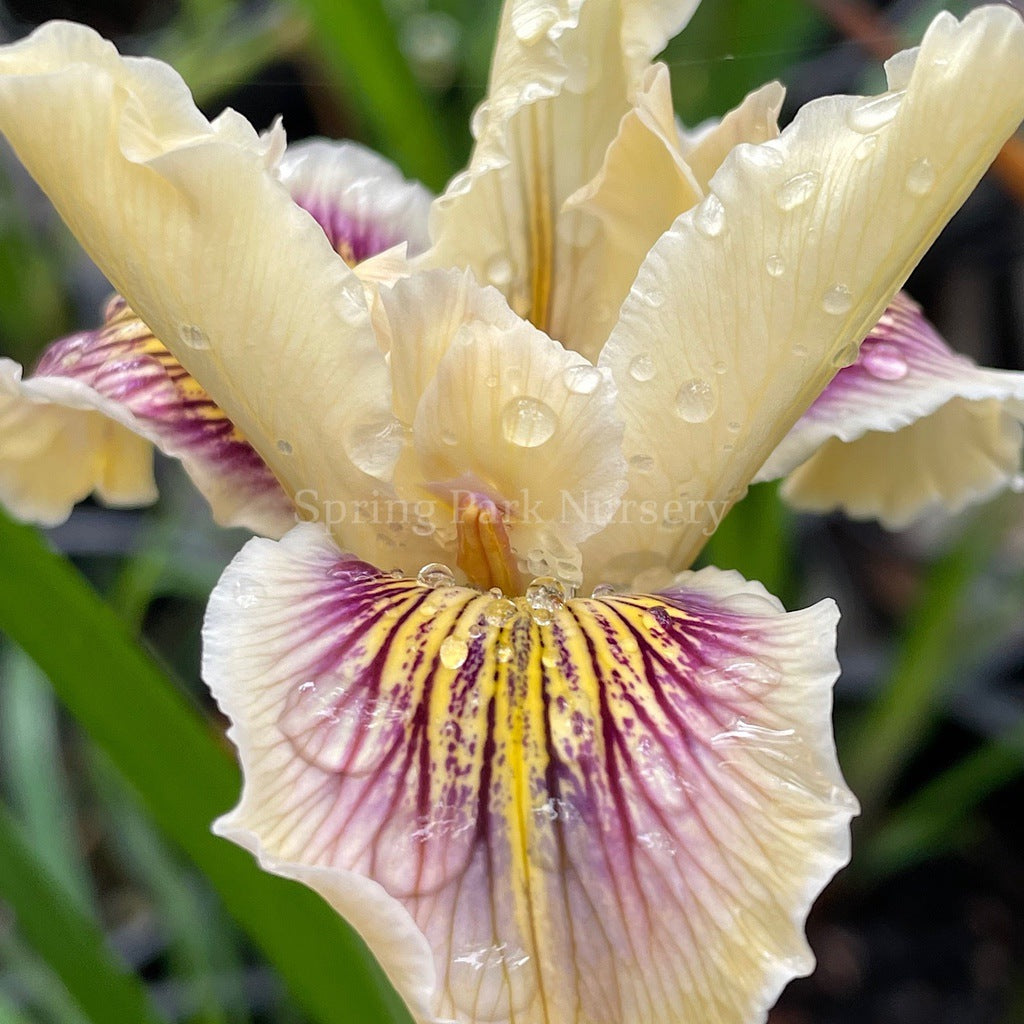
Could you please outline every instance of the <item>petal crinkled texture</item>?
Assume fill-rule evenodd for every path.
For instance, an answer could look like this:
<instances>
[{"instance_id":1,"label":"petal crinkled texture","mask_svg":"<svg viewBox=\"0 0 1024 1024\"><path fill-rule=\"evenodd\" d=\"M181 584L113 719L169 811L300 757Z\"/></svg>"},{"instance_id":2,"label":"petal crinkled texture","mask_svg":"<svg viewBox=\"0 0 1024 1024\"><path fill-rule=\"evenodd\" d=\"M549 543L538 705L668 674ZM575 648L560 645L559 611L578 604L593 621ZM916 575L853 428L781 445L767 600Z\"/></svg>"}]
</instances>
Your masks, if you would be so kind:
<instances>
[{"instance_id":1,"label":"petal crinkled texture","mask_svg":"<svg viewBox=\"0 0 1024 1024\"><path fill-rule=\"evenodd\" d=\"M743 143L758 144L779 137L778 118L785 96L785 89L779 82L771 82L748 94L739 106L727 113L719 122L701 130L695 135L681 134L681 150L686 163L702 189L706 190L713 176L733 148Z\"/></svg>"},{"instance_id":2,"label":"petal crinkled texture","mask_svg":"<svg viewBox=\"0 0 1024 1024\"><path fill-rule=\"evenodd\" d=\"M961 23L945 12L932 23L919 50L893 66L905 87L873 98L830 97L808 103L775 141L735 147L711 180L711 193L658 240L643 266L600 359L613 372L626 425L625 451L635 469L624 503L641 497L664 509L681 501L687 514L654 516L654 526L627 516L590 540L585 552L593 581L625 582L638 553L663 557L674 569L690 564L725 509L741 496L756 472L841 366L854 361L858 347L936 234L968 194L1024 114L1024 21L1005 6L973 10Z\"/></svg>"},{"instance_id":3,"label":"petal crinkled texture","mask_svg":"<svg viewBox=\"0 0 1024 1024\"><path fill-rule=\"evenodd\" d=\"M150 442L181 461L223 525L242 526L268 536L279 537L296 524L295 509L266 464L207 395L119 297L109 303L103 327L64 338L48 347L33 375L23 380L20 366L8 360L0 360L0 501L17 515L48 526L64 521L76 503L92 493L109 505L141 505L156 499Z\"/></svg>"},{"instance_id":4,"label":"petal crinkled texture","mask_svg":"<svg viewBox=\"0 0 1024 1024\"><path fill-rule=\"evenodd\" d=\"M373 333L361 283L334 250L317 222L295 203L276 175L280 133L262 139L243 118L229 110L211 123L196 109L183 82L171 68L148 58L121 58L113 47L84 26L55 22L0 50L0 129L91 257L138 314L271 466L287 492L320 519L332 519L338 540L368 554L381 551L385 529L371 517L330 515L330 510L373 499L379 482L375 473L395 452L389 444L390 403L387 366ZM419 555L399 550L395 563L413 562ZM396 536L399 545L413 540L405 532Z\"/></svg>"},{"instance_id":5,"label":"petal crinkled texture","mask_svg":"<svg viewBox=\"0 0 1024 1024\"><path fill-rule=\"evenodd\" d=\"M875 517L891 528L902 527L933 507L956 511L1010 484L1020 472L1024 413L1024 373L985 369L949 349L908 296L900 293L864 341L854 364L843 368L777 448L759 474L759 480L788 475L782 492L795 506L819 511L840 508L857 517Z\"/></svg>"},{"instance_id":6,"label":"petal crinkled texture","mask_svg":"<svg viewBox=\"0 0 1024 1024\"><path fill-rule=\"evenodd\" d=\"M838 771L830 726L836 613L830 601L790 615L759 586L713 569L683 574L666 594L566 601L551 594L512 601L457 587L434 588L385 575L339 552L316 528L303 525L279 543L254 539L237 558L213 594L205 629L204 675L226 714L246 772L243 799L216 829L254 852L266 868L313 886L363 934L420 1021L466 1024L747 1024L761 1020L787 980L813 966L802 925L810 903L849 853L848 822L856 807Z\"/></svg>"},{"instance_id":7,"label":"petal crinkled texture","mask_svg":"<svg viewBox=\"0 0 1024 1024\"><path fill-rule=\"evenodd\" d=\"M296 202L314 217L324 230L335 249L353 266L402 242L407 242L409 255L415 255L427 248L429 207L433 197L421 183L406 180L394 164L356 142L313 139L290 145L277 165L279 177Z\"/></svg>"}]
</instances>

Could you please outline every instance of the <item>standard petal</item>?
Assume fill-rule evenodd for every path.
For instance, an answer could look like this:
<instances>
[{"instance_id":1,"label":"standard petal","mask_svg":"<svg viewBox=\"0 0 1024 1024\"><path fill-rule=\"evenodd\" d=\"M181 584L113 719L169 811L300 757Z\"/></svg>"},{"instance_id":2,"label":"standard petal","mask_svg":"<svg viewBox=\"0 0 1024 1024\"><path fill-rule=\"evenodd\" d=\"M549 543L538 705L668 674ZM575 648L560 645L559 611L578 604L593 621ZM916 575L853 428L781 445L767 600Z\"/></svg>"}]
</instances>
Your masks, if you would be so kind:
<instances>
[{"instance_id":1,"label":"standard petal","mask_svg":"<svg viewBox=\"0 0 1024 1024\"><path fill-rule=\"evenodd\" d=\"M504 292L515 312L571 347L571 297L577 292L578 250L590 244L587 226L578 215L562 212L566 200L595 177L648 62L697 7L693 0L667 0L663 2L587 3L577 0L538 3L533 0L512 0L504 6L488 92L472 123L476 143L468 169L453 180L433 208L431 230L435 244L427 258L431 266L463 266Z\"/></svg>"},{"instance_id":2,"label":"standard petal","mask_svg":"<svg viewBox=\"0 0 1024 1024\"><path fill-rule=\"evenodd\" d=\"M927 246L977 182L1002 143L1024 117L1024 21L1009 8L989 7L972 11L961 23L947 13L934 20L917 55L905 89L871 98L831 97L807 104L777 140L735 148L712 179L710 195L662 236L645 262L600 361L613 371L626 424L625 454L639 463L631 492L663 506L680 500L696 506L696 515L677 526L666 516L644 530L634 521L615 525L588 544L595 581L616 572L615 559L635 551L660 554L674 567L688 566L723 510L736 500L779 442L841 367L855 360L859 345Z\"/></svg>"},{"instance_id":3,"label":"standard petal","mask_svg":"<svg viewBox=\"0 0 1024 1024\"><path fill-rule=\"evenodd\" d=\"M713 176L733 148L741 144L759 144L779 137L778 118L785 96L785 89L779 82L771 82L748 94L738 107L727 113L718 123L699 131L697 135L681 134L681 152L688 166L702 189L707 190Z\"/></svg>"},{"instance_id":4,"label":"standard petal","mask_svg":"<svg viewBox=\"0 0 1024 1024\"><path fill-rule=\"evenodd\" d=\"M415 273L395 281L391 287L380 288L378 298L382 315L377 317L377 334L382 345L390 354L393 410L400 421L411 426L421 397L436 373L441 360L452 344L459 330L467 323L487 324L506 330L515 330L522 322L510 309L501 293L491 287L481 287L470 272L451 269L437 269ZM464 400L471 400L471 393L467 392Z\"/></svg>"},{"instance_id":5,"label":"standard petal","mask_svg":"<svg viewBox=\"0 0 1024 1024\"><path fill-rule=\"evenodd\" d=\"M102 328L72 335L49 346L32 376L23 380L21 367L8 360L0 361L0 500L17 515L47 526L65 521L75 504L93 492L106 504L124 506L146 504L156 498L149 441L180 461L211 505L216 521L227 526L243 526L266 536L279 537L296 524L295 508L268 467L210 398L118 296L108 305Z\"/></svg>"},{"instance_id":6,"label":"standard petal","mask_svg":"<svg viewBox=\"0 0 1024 1024\"><path fill-rule=\"evenodd\" d=\"M615 390L608 375L524 321L494 326L478 320L464 325L441 360L417 407L412 438L395 474L397 485L410 499L435 497L439 532L453 525L460 500L475 494L494 504L500 512L522 570L535 575L552 574L577 584L581 578L576 544L611 520L625 485L626 466L620 450L623 429L615 410Z\"/></svg>"},{"instance_id":7,"label":"standard petal","mask_svg":"<svg viewBox=\"0 0 1024 1024\"><path fill-rule=\"evenodd\" d=\"M280 179L297 203L314 217L324 230L334 248L352 266L406 241L410 256L425 250L429 241L427 227L431 193L419 183L406 180L394 164L356 142L313 139L290 145L277 166Z\"/></svg>"},{"instance_id":8,"label":"standard petal","mask_svg":"<svg viewBox=\"0 0 1024 1024\"><path fill-rule=\"evenodd\" d=\"M698 203L704 192L680 155L667 66L659 63L646 70L632 109L622 118L616 137L609 146L597 178L567 200L566 208L600 224L595 238L575 253L576 271L571 276L573 291L566 294L560 337L585 356L595 361L614 323L620 307L649 249L680 213Z\"/></svg>"},{"instance_id":9,"label":"standard petal","mask_svg":"<svg viewBox=\"0 0 1024 1024\"><path fill-rule=\"evenodd\" d=\"M789 475L782 491L795 506L821 511L840 507L855 517L875 517L891 528L900 528L933 507L956 511L1010 484L1021 470L1024 374L981 368L948 347L909 297L900 293L862 344L856 362L842 369L778 447L758 475L759 480Z\"/></svg>"},{"instance_id":10,"label":"standard petal","mask_svg":"<svg viewBox=\"0 0 1024 1024\"><path fill-rule=\"evenodd\" d=\"M280 142L276 134L261 139L244 119L229 110L211 123L196 109L179 75L151 59L120 58L112 46L83 26L51 22L20 42L0 49L0 128L95 262L140 316L271 466L287 492L325 518L333 503L371 498L377 481L372 472L392 455L384 437L390 417L387 367L372 332L361 283L336 253L315 219L295 204L273 170ZM380 526L349 517L335 530L341 540L367 553L379 548Z\"/></svg>"},{"instance_id":11,"label":"standard petal","mask_svg":"<svg viewBox=\"0 0 1024 1024\"><path fill-rule=\"evenodd\" d=\"M837 767L830 725L836 613L830 602L790 615L760 587L714 569L683 576L661 596L562 601L549 590L514 602L475 591L395 579L341 554L312 527L300 527L281 542L252 541L237 558L213 594L205 630L204 674L231 725L246 773L243 797L216 829L255 852L266 868L312 885L364 935L420 1021L466 1024L744 1024L761 1019L787 980L813 966L802 926L809 904L849 853L848 821L856 808Z\"/></svg>"}]
</instances>

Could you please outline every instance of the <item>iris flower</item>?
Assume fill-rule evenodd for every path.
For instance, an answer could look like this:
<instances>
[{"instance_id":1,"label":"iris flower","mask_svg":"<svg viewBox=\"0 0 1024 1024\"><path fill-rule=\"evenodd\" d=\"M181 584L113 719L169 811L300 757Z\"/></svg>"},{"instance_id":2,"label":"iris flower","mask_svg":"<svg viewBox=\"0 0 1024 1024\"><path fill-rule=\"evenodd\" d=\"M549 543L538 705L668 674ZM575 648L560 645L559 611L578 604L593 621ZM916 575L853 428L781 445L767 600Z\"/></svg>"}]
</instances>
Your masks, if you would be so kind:
<instances>
[{"instance_id":1,"label":"iris flower","mask_svg":"<svg viewBox=\"0 0 1024 1024\"><path fill-rule=\"evenodd\" d=\"M1021 377L978 368L950 352L897 289L1024 115L1024 23L1007 7L937 18L920 46L889 61L885 94L815 100L779 134L780 86L767 86L698 136L679 130L670 104L668 68L650 62L693 12L690 0L509 0L503 11L487 99L476 112L472 161L428 210L429 196L364 149L321 142L286 148L280 126L262 136L231 110L209 123L168 66L120 56L86 28L57 22L0 51L0 128L117 291L101 328L56 343L32 377L3 364L0 494L22 516L52 523L90 491L113 504L152 498L149 441L182 459L221 519L262 532L241 551L212 594L204 631L204 676L227 715L246 776L241 801L215 828L252 851L266 869L309 884L360 931L419 1020L483 1024L732 1024L761 1020L785 983L813 965L802 927L811 901L849 855L849 820L857 808L837 766L830 721L837 611L829 601L795 613L737 573L689 568L707 537L754 477L786 474L793 499L902 522L933 504L963 504L1003 484L1020 463Z\"/></svg>"}]
</instances>

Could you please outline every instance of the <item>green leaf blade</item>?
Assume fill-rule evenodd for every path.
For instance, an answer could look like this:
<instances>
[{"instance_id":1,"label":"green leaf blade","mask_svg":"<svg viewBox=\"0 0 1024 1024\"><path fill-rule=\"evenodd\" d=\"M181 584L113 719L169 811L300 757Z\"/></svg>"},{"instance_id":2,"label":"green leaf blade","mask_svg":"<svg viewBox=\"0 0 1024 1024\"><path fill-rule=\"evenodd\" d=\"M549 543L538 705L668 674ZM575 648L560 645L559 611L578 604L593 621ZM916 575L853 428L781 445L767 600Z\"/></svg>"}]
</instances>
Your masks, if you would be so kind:
<instances>
[{"instance_id":1,"label":"green leaf blade","mask_svg":"<svg viewBox=\"0 0 1024 1024\"><path fill-rule=\"evenodd\" d=\"M311 890L261 872L247 853L210 833L210 822L235 804L240 788L240 777L226 743L219 743L195 710L147 654L135 644L126 628L69 563L48 549L36 531L0 514L0 544L4 552L4 569L0 581L0 628L19 644L48 676L63 703L132 785L155 823L206 875L229 911L276 967L295 998L318 1024L406 1024L411 1018L359 938Z\"/></svg>"},{"instance_id":2,"label":"green leaf blade","mask_svg":"<svg viewBox=\"0 0 1024 1024\"><path fill-rule=\"evenodd\" d=\"M140 1024L164 1024L150 1003L142 983L116 961L107 949L101 929L66 896L61 885L23 836L17 823L6 808L0 805L0 893L14 911L19 931L59 976L82 1011L97 1024L130 1021Z\"/></svg>"}]
</instances>

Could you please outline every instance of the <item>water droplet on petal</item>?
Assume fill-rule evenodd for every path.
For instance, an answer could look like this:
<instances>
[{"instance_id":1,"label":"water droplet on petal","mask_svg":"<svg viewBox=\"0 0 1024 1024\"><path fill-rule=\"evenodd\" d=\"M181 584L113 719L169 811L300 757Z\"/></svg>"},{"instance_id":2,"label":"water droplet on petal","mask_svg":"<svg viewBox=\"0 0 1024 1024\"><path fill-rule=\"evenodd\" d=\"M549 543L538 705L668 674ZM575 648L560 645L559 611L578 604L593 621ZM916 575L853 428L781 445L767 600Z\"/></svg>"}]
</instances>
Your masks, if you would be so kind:
<instances>
[{"instance_id":1,"label":"water droplet on petal","mask_svg":"<svg viewBox=\"0 0 1024 1024\"><path fill-rule=\"evenodd\" d=\"M903 379L908 374L908 365L905 358L897 347L887 342L875 342L869 346L865 345L860 358L861 364L867 372L878 379L888 381L897 381Z\"/></svg>"},{"instance_id":2,"label":"water droplet on petal","mask_svg":"<svg viewBox=\"0 0 1024 1024\"><path fill-rule=\"evenodd\" d=\"M793 176L780 186L776 194L776 201L779 208L783 211L790 211L806 203L816 195L820 186L820 174L815 171L808 171Z\"/></svg>"},{"instance_id":3,"label":"water droplet on petal","mask_svg":"<svg viewBox=\"0 0 1024 1024\"><path fill-rule=\"evenodd\" d=\"M448 446L455 446L458 442L458 438L451 430L443 430L441 436L442 443Z\"/></svg>"},{"instance_id":4,"label":"water droplet on petal","mask_svg":"<svg viewBox=\"0 0 1024 1024\"><path fill-rule=\"evenodd\" d=\"M542 625L549 623L557 610L563 605L566 598L565 588L556 578L544 575L533 580L526 589L526 600L535 621Z\"/></svg>"},{"instance_id":5,"label":"water droplet on petal","mask_svg":"<svg viewBox=\"0 0 1024 1024\"><path fill-rule=\"evenodd\" d=\"M485 606L484 617L488 625L495 627L502 626L514 617L517 612L516 604L511 600L500 595Z\"/></svg>"},{"instance_id":6,"label":"water droplet on petal","mask_svg":"<svg viewBox=\"0 0 1024 1024\"><path fill-rule=\"evenodd\" d=\"M591 595L592 598L602 598L612 596L616 593L616 588L610 584L604 583L596 585L594 588Z\"/></svg>"},{"instance_id":7,"label":"water droplet on petal","mask_svg":"<svg viewBox=\"0 0 1024 1024\"><path fill-rule=\"evenodd\" d=\"M770 254L765 261L765 268L770 277L778 278L784 275L786 268L784 259L779 254Z\"/></svg>"},{"instance_id":8,"label":"water droplet on petal","mask_svg":"<svg viewBox=\"0 0 1024 1024\"><path fill-rule=\"evenodd\" d=\"M677 393L675 401L675 413L685 421L691 423L701 423L708 420L717 406L717 395L714 388L706 381L698 378L694 378L684 382Z\"/></svg>"},{"instance_id":9,"label":"water droplet on petal","mask_svg":"<svg viewBox=\"0 0 1024 1024\"><path fill-rule=\"evenodd\" d=\"M860 161L867 159L877 149L879 137L873 134L867 136L859 142L854 151L854 158Z\"/></svg>"},{"instance_id":10,"label":"water droplet on petal","mask_svg":"<svg viewBox=\"0 0 1024 1024\"><path fill-rule=\"evenodd\" d=\"M560 815L559 802L555 799L550 799L540 806L533 808L533 812L537 817L552 821L558 820Z\"/></svg>"},{"instance_id":11,"label":"water droplet on petal","mask_svg":"<svg viewBox=\"0 0 1024 1024\"><path fill-rule=\"evenodd\" d=\"M808 357L808 349L806 345L799 343L793 345L792 350L792 354L797 357L802 359Z\"/></svg>"},{"instance_id":12,"label":"water droplet on petal","mask_svg":"<svg viewBox=\"0 0 1024 1024\"><path fill-rule=\"evenodd\" d=\"M833 358L833 365L839 368L848 366L855 362L858 356L860 347L859 343L851 343L840 348L835 354Z\"/></svg>"},{"instance_id":13,"label":"water droplet on petal","mask_svg":"<svg viewBox=\"0 0 1024 1024\"><path fill-rule=\"evenodd\" d=\"M728 369L728 365L724 360L719 360L714 363L712 367L713 372L718 375L724 375Z\"/></svg>"},{"instance_id":14,"label":"water droplet on petal","mask_svg":"<svg viewBox=\"0 0 1024 1024\"><path fill-rule=\"evenodd\" d=\"M558 424L558 417L552 409L540 400L526 396L522 396L513 399L506 404L502 412L502 428L504 438L510 443L523 448L534 448L543 445L553 436Z\"/></svg>"},{"instance_id":15,"label":"water droplet on petal","mask_svg":"<svg viewBox=\"0 0 1024 1024\"><path fill-rule=\"evenodd\" d=\"M645 304L652 308L658 308L663 305L665 298L664 293L657 289L650 289L641 293L641 296Z\"/></svg>"},{"instance_id":16,"label":"water droplet on petal","mask_svg":"<svg viewBox=\"0 0 1024 1024\"><path fill-rule=\"evenodd\" d=\"M848 117L848 123L854 131L864 134L877 131L892 121L896 115L904 97L904 90L885 94L865 100L851 110Z\"/></svg>"},{"instance_id":17,"label":"water droplet on petal","mask_svg":"<svg viewBox=\"0 0 1024 1024\"><path fill-rule=\"evenodd\" d=\"M246 576L239 576L234 579L232 586L232 591L236 604L241 608L246 609L254 607L266 595L266 589L262 583L252 577Z\"/></svg>"},{"instance_id":18,"label":"water droplet on petal","mask_svg":"<svg viewBox=\"0 0 1024 1024\"><path fill-rule=\"evenodd\" d=\"M649 851L663 853L671 857L675 856L677 851L675 845L667 834L661 831L651 831L637 834L636 839L637 843Z\"/></svg>"},{"instance_id":19,"label":"water droplet on petal","mask_svg":"<svg viewBox=\"0 0 1024 1024\"><path fill-rule=\"evenodd\" d=\"M498 376L493 374L488 376L485 380L485 385L489 388L494 388L498 385L499 381Z\"/></svg>"},{"instance_id":20,"label":"water droplet on petal","mask_svg":"<svg viewBox=\"0 0 1024 1024\"><path fill-rule=\"evenodd\" d=\"M514 274L514 269L510 260L501 254L491 258L486 264L485 273L488 281L498 288L502 288L509 284Z\"/></svg>"},{"instance_id":21,"label":"water droplet on petal","mask_svg":"<svg viewBox=\"0 0 1024 1024\"><path fill-rule=\"evenodd\" d=\"M368 567L362 566L354 568L350 563L342 563L331 566L327 571L326 575L330 578L345 583L357 583L370 581L375 578L375 573L370 571Z\"/></svg>"},{"instance_id":22,"label":"water droplet on petal","mask_svg":"<svg viewBox=\"0 0 1024 1024\"><path fill-rule=\"evenodd\" d=\"M455 575L449 567L441 563L429 563L421 568L417 575L417 582L422 585L433 588L450 587L455 585Z\"/></svg>"},{"instance_id":23,"label":"water droplet on petal","mask_svg":"<svg viewBox=\"0 0 1024 1024\"><path fill-rule=\"evenodd\" d=\"M595 367L587 364L581 364L567 368L563 375L563 381L567 389L574 394L585 395L592 394L600 385L602 381L601 371Z\"/></svg>"},{"instance_id":24,"label":"water droplet on petal","mask_svg":"<svg viewBox=\"0 0 1024 1024\"><path fill-rule=\"evenodd\" d=\"M719 197L713 193L709 193L697 208L694 215L694 224L699 232L709 238L713 238L719 236L725 228L726 220L726 211Z\"/></svg>"},{"instance_id":25,"label":"water droplet on petal","mask_svg":"<svg viewBox=\"0 0 1024 1024\"><path fill-rule=\"evenodd\" d=\"M405 437L405 428L397 419L389 418L357 424L353 429L349 437L346 449L353 463L364 472L381 479L389 476L403 446Z\"/></svg>"},{"instance_id":26,"label":"water droplet on petal","mask_svg":"<svg viewBox=\"0 0 1024 1024\"><path fill-rule=\"evenodd\" d=\"M853 304L853 296L849 287L843 284L835 284L826 291L822 299L822 307L825 312L831 315L842 315L849 311Z\"/></svg>"},{"instance_id":27,"label":"water droplet on petal","mask_svg":"<svg viewBox=\"0 0 1024 1024\"><path fill-rule=\"evenodd\" d=\"M936 170L928 158L917 159L911 166L906 179L907 190L913 195L924 196L932 190L936 181Z\"/></svg>"},{"instance_id":28,"label":"water droplet on petal","mask_svg":"<svg viewBox=\"0 0 1024 1024\"><path fill-rule=\"evenodd\" d=\"M456 949L451 959L448 983L457 1013L445 1015L449 1018L456 1016L461 1020L484 1020L479 1009L486 994L501 993L499 1004L509 1016L489 1015L499 1020L519 1020L525 1017L536 997L535 970L531 965L531 956L520 947L504 943L481 947L470 946ZM539 855L531 847L528 852L531 862ZM555 871L558 867L552 862L550 870Z\"/></svg>"},{"instance_id":29,"label":"water droplet on petal","mask_svg":"<svg viewBox=\"0 0 1024 1024\"><path fill-rule=\"evenodd\" d=\"M500 645L497 650L496 655L498 662L503 664L509 662L512 656L512 648L506 645Z\"/></svg>"},{"instance_id":30,"label":"water droplet on petal","mask_svg":"<svg viewBox=\"0 0 1024 1024\"><path fill-rule=\"evenodd\" d=\"M184 324L179 327L178 331L179 337L183 344L194 350L205 350L210 348L210 341L208 335L198 326L194 324Z\"/></svg>"},{"instance_id":31,"label":"water droplet on petal","mask_svg":"<svg viewBox=\"0 0 1024 1024\"><path fill-rule=\"evenodd\" d=\"M655 367L654 362L649 354L643 353L634 357L629 364L629 374L635 380L639 382L645 382L651 380L655 374Z\"/></svg>"},{"instance_id":32,"label":"water droplet on petal","mask_svg":"<svg viewBox=\"0 0 1024 1024\"><path fill-rule=\"evenodd\" d=\"M532 603L537 601L548 602L553 601L563 603L567 595L565 586L558 580L549 576L535 578L526 589L526 595L528 602Z\"/></svg>"},{"instance_id":33,"label":"water droplet on petal","mask_svg":"<svg viewBox=\"0 0 1024 1024\"><path fill-rule=\"evenodd\" d=\"M464 640L450 636L443 641L440 647L439 653L442 664L450 670L456 670L464 664L468 656L468 646Z\"/></svg>"},{"instance_id":34,"label":"water droplet on petal","mask_svg":"<svg viewBox=\"0 0 1024 1024\"><path fill-rule=\"evenodd\" d=\"M279 439L276 445L278 451L285 455L289 455L293 453L293 446L287 440Z\"/></svg>"},{"instance_id":35,"label":"water droplet on petal","mask_svg":"<svg viewBox=\"0 0 1024 1024\"><path fill-rule=\"evenodd\" d=\"M757 144L741 143L735 148L739 157L748 163L756 167L764 167L768 168L782 166L785 161L785 155L776 147L769 143ZM761 130L767 129L766 124Z\"/></svg>"}]
</instances>

